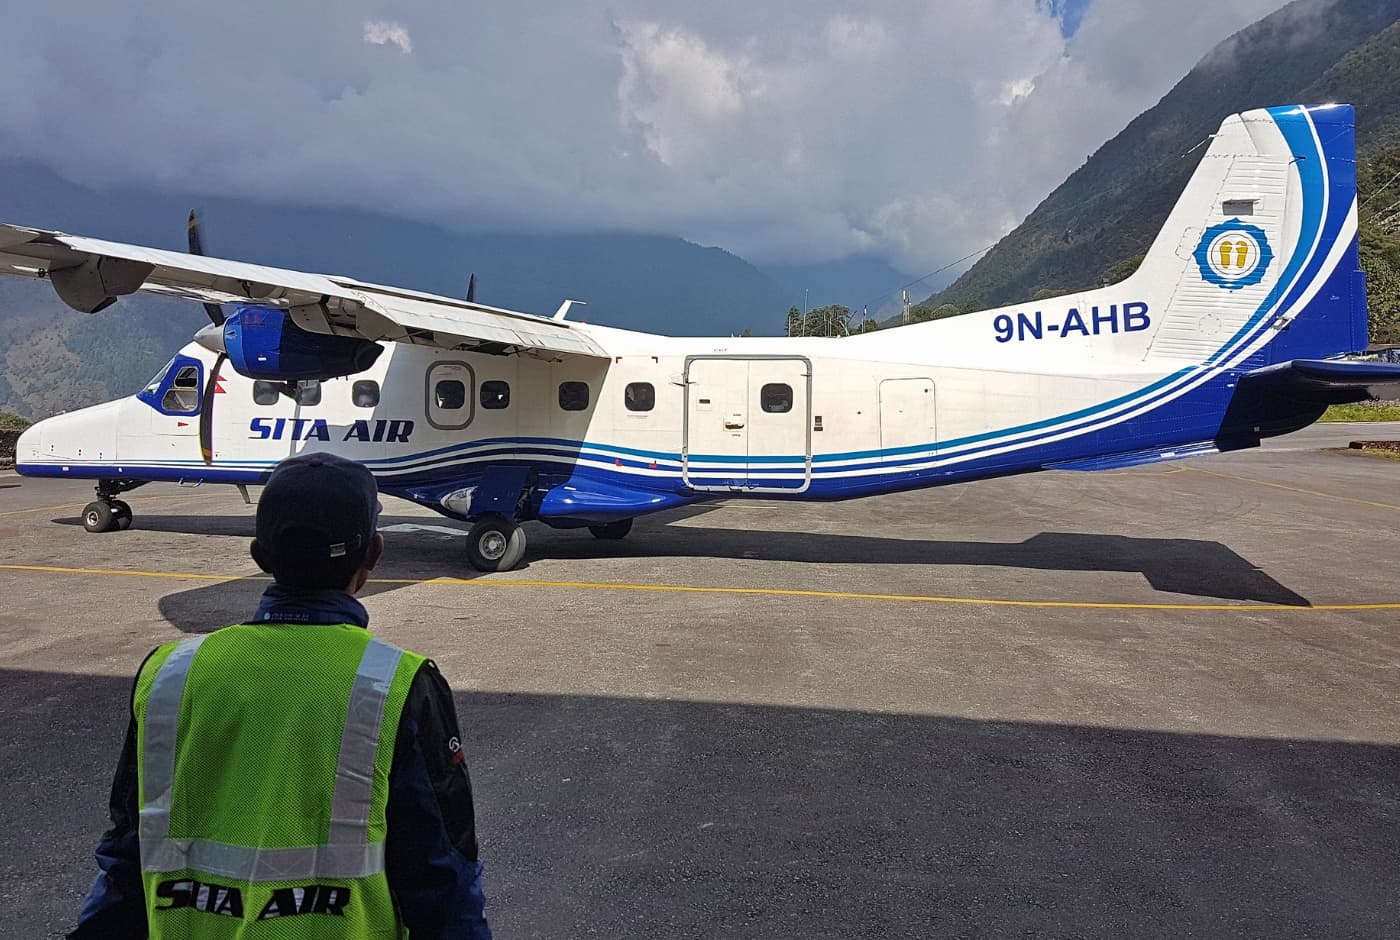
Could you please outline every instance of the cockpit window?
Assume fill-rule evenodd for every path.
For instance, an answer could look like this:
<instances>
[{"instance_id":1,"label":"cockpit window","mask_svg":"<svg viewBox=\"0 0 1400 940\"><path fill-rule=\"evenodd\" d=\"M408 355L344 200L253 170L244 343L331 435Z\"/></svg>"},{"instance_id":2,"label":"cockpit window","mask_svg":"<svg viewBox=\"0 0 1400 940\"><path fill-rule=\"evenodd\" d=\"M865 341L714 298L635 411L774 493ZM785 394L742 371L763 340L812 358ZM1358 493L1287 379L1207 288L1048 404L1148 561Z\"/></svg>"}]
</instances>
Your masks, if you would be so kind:
<instances>
[{"instance_id":1,"label":"cockpit window","mask_svg":"<svg viewBox=\"0 0 1400 940\"><path fill-rule=\"evenodd\" d=\"M172 357L156 374L145 387L144 391L151 394L156 393L176 360Z\"/></svg>"},{"instance_id":2,"label":"cockpit window","mask_svg":"<svg viewBox=\"0 0 1400 940\"><path fill-rule=\"evenodd\" d=\"M162 401L162 409L166 411L189 413L199 409L199 370L196 366L189 365L180 367Z\"/></svg>"}]
</instances>

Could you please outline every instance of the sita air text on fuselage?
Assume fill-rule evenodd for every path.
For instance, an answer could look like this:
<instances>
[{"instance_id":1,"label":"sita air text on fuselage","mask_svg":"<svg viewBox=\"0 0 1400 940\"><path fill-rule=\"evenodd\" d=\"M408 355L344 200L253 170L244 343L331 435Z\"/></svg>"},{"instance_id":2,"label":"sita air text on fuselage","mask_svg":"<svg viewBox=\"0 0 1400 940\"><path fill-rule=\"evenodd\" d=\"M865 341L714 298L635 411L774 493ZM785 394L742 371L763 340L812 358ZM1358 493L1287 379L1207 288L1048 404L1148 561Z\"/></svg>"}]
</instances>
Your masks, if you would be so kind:
<instances>
[{"instance_id":1,"label":"sita air text on fuselage","mask_svg":"<svg viewBox=\"0 0 1400 940\"><path fill-rule=\"evenodd\" d=\"M16 465L23 475L97 479L98 498L84 514L89 529L125 528L131 511L115 496L147 481L261 484L279 459L308 450L328 450L366 463L384 491L472 523L469 560L483 570L511 569L524 554L523 520L590 529L599 538L621 538L637 516L719 496L833 500L1045 469L1105 469L1241 448L1312 423L1330 402L1361 400L1377 384L1400 381L1400 367L1342 358L1367 346L1365 282L1357 261L1353 110L1336 105L1255 110L1226 119L1137 272L1120 284L1040 301L846 338L670 338L567 321L567 305L552 319L378 285L11 226L0 227L0 270L48 279L71 306L93 312L138 289L202 300L214 321L136 396L40 421L19 439Z\"/></svg>"}]
</instances>

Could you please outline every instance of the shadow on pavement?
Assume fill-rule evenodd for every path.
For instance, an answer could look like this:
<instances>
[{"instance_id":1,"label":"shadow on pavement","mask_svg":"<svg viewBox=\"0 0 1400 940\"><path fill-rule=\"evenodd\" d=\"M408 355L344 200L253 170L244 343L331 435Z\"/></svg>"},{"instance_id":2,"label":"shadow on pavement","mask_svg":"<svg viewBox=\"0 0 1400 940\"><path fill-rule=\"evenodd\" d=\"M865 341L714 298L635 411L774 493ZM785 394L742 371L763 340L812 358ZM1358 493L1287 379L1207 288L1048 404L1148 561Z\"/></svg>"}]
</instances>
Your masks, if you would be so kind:
<instances>
[{"instance_id":1,"label":"shadow on pavement","mask_svg":"<svg viewBox=\"0 0 1400 940\"><path fill-rule=\"evenodd\" d=\"M465 560L465 531L452 534L431 529L386 532L386 554L372 577L406 582L393 584L374 579L358 594L362 599L404 587L411 583L442 577L465 579L480 576ZM205 633L252 616L270 579L264 576L207 584L161 597L157 605L162 618L186 633ZM217 516L149 517L141 521L149 528L170 525L159 530L241 536L247 540L236 543L239 560L246 558L253 533L253 518ZM381 519L381 528L407 524L450 527L451 523L417 518Z\"/></svg>"},{"instance_id":2,"label":"shadow on pavement","mask_svg":"<svg viewBox=\"0 0 1400 940\"><path fill-rule=\"evenodd\" d=\"M624 542L607 542L559 535L539 551L555 558L658 557L694 557L818 563L949 566L984 566L1061 571L1140 572L1156 591L1293 606L1309 606L1308 600L1282 584L1222 543L1207 540L1132 537L1119 535L1045 532L1018 543L905 539L868 536L660 526L640 527Z\"/></svg>"},{"instance_id":3,"label":"shadow on pavement","mask_svg":"<svg viewBox=\"0 0 1400 940\"><path fill-rule=\"evenodd\" d=\"M476 791L490 914L502 937L971 937L1394 936L1400 933L1400 748L1366 744L1254 739L837 711L595 697L458 692L457 701ZM127 718L130 679L2 670L0 696L9 731L0 742L1 822L9 846L0 864L8 895L6 936L41 936L69 925L93 871L90 853L105 822L107 791Z\"/></svg>"},{"instance_id":4,"label":"shadow on pavement","mask_svg":"<svg viewBox=\"0 0 1400 940\"><path fill-rule=\"evenodd\" d=\"M1001 567L1033 570L1139 572L1155 590L1166 593L1291 606L1308 606L1310 602L1220 542L1192 539L1142 538L1111 534L1044 532L1018 543L905 539L871 536L674 526L670 523L708 511L708 507L694 507L642 521L624 541L598 541L583 531L554 531L539 523L528 524L527 560L543 558L578 559L628 557L714 558L809 563ZM389 531L385 563L375 576L423 580L440 577L470 578L478 575L465 560L465 524L444 519L385 516L381 527L410 526L417 531ZM140 530L253 538L253 516L141 515L135 525ZM220 585L194 590L201 597L239 591ZM215 605L216 609L244 617L243 608ZM189 616L166 617L184 629ZM167 599L175 610L180 607L179 595ZM376 591L393 590L395 585L377 585ZM57 519L63 524L78 525L77 519Z\"/></svg>"}]
</instances>

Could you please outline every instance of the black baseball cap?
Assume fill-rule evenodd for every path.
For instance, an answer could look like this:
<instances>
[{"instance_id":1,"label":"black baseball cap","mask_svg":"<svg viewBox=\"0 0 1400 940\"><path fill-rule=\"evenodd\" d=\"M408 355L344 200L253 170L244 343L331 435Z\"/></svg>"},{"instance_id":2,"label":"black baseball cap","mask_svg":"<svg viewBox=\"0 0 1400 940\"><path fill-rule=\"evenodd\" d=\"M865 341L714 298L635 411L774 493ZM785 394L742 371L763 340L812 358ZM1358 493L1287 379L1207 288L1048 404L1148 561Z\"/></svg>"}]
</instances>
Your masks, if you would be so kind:
<instances>
[{"instance_id":1,"label":"black baseball cap","mask_svg":"<svg viewBox=\"0 0 1400 940\"><path fill-rule=\"evenodd\" d=\"M380 506L375 478L363 464L328 453L318 452L289 457L278 464L262 490L257 506L255 535L259 548L265 553L280 581L284 574L309 576L313 581L320 573L337 571L350 560L362 558L376 531Z\"/></svg>"}]
</instances>

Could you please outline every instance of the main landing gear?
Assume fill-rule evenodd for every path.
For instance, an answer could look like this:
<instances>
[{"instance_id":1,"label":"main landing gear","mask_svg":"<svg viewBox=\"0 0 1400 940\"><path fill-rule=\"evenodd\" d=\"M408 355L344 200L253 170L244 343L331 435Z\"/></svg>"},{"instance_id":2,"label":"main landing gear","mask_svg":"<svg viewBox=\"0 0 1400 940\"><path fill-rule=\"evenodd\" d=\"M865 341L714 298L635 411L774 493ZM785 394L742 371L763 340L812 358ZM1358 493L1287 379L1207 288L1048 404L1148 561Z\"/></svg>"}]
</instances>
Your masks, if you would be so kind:
<instances>
[{"instance_id":1,"label":"main landing gear","mask_svg":"<svg viewBox=\"0 0 1400 940\"><path fill-rule=\"evenodd\" d=\"M633 519L624 519L610 523L588 526L589 532L596 538L602 540L619 540L625 537L631 531Z\"/></svg>"},{"instance_id":2,"label":"main landing gear","mask_svg":"<svg viewBox=\"0 0 1400 940\"><path fill-rule=\"evenodd\" d=\"M467 548L469 561L476 569L485 572L507 571L516 567L523 558L526 546L526 537L522 527L500 515L487 515L475 522L468 535Z\"/></svg>"},{"instance_id":3,"label":"main landing gear","mask_svg":"<svg viewBox=\"0 0 1400 940\"><path fill-rule=\"evenodd\" d=\"M480 517L473 525L467 537L467 555L472 566L482 572L509 571L518 566L523 559L526 548L526 538L524 530L520 525L497 513ZM632 519L625 519L609 523L587 526L593 536L602 540L618 540L624 538L632 529Z\"/></svg>"},{"instance_id":4,"label":"main landing gear","mask_svg":"<svg viewBox=\"0 0 1400 940\"><path fill-rule=\"evenodd\" d=\"M86 532L95 533L124 530L130 528L133 518L132 510L126 502L116 498L118 494L131 490L143 485L143 481L100 480L96 488L96 499L85 506L82 513L82 522Z\"/></svg>"}]
</instances>

